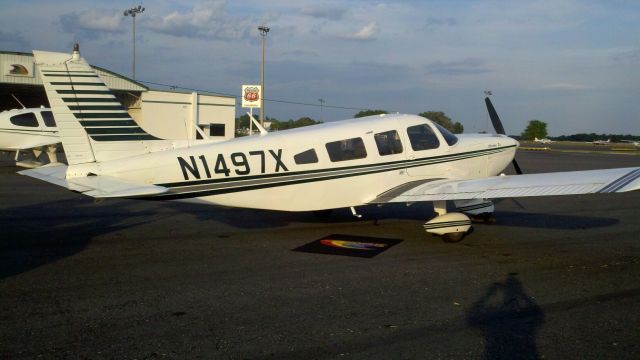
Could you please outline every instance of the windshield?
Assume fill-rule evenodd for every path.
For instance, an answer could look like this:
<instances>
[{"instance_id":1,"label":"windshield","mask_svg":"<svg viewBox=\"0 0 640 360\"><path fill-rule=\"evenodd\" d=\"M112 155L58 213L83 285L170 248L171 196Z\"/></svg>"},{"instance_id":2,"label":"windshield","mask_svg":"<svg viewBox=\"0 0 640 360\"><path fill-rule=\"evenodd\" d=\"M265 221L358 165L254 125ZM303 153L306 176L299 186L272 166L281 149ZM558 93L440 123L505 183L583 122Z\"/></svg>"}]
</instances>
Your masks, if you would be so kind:
<instances>
[{"instance_id":1,"label":"windshield","mask_svg":"<svg viewBox=\"0 0 640 360\"><path fill-rule=\"evenodd\" d=\"M452 133L448 130L442 126L434 122L433 123L438 129L441 133L448 145L451 146L455 145L458 141L458 138Z\"/></svg>"}]
</instances>

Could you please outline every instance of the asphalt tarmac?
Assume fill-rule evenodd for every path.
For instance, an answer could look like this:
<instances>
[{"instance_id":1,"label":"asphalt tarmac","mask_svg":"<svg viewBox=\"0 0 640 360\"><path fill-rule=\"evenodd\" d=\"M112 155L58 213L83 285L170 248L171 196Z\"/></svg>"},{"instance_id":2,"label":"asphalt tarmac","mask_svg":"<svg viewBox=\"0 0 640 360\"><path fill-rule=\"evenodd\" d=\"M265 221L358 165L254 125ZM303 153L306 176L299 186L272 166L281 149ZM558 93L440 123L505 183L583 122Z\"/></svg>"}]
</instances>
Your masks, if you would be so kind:
<instances>
[{"instance_id":1,"label":"asphalt tarmac","mask_svg":"<svg viewBox=\"0 0 640 360\"><path fill-rule=\"evenodd\" d=\"M40 181L14 174L18 169L5 163L0 168L0 359L73 358L155 359L160 358L282 359L351 358L355 359L500 358L638 359L640 354L640 193L504 200L497 202L496 224L475 224L475 231L460 243L450 244L423 232L422 223L433 213L430 205L363 207L361 221L342 209L324 221L306 213L287 213L178 204L119 200L99 202ZM516 156L524 172L535 172L640 166L640 156L523 151ZM291 251L332 233L402 240L372 259Z\"/></svg>"}]
</instances>

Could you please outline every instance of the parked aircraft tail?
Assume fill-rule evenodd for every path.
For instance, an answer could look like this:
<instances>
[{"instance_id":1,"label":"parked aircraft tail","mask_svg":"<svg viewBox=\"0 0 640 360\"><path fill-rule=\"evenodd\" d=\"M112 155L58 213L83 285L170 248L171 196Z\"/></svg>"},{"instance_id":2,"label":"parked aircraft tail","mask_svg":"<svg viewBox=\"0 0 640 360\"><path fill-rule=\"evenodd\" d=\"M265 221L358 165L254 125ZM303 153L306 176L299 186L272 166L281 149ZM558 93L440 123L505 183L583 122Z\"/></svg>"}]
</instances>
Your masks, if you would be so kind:
<instances>
[{"instance_id":1,"label":"parked aircraft tail","mask_svg":"<svg viewBox=\"0 0 640 360\"><path fill-rule=\"evenodd\" d=\"M33 52L59 131L62 143L69 165L116 159L167 149L173 145L173 141L160 139L148 133L136 123L91 66L82 58L76 45L72 54L38 51Z\"/></svg>"}]
</instances>

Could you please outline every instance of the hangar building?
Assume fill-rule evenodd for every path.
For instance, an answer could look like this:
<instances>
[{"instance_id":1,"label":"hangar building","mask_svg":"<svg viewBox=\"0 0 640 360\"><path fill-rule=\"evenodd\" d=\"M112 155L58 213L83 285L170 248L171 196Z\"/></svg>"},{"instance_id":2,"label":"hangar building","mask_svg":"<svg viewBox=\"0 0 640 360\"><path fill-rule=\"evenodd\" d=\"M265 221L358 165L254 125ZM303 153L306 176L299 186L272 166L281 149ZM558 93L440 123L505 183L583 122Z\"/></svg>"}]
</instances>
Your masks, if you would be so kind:
<instances>
[{"instance_id":1,"label":"hangar building","mask_svg":"<svg viewBox=\"0 0 640 360\"><path fill-rule=\"evenodd\" d=\"M208 136L212 138L228 139L235 137L235 97L208 93L190 93L171 91L153 90L142 84L117 73L92 65L100 77L125 107L135 121L148 132L160 138L175 139L195 139L201 137L195 128L196 125ZM49 106L40 76L32 53L0 51L0 111L21 108L12 95L27 107Z\"/></svg>"}]
</instances>

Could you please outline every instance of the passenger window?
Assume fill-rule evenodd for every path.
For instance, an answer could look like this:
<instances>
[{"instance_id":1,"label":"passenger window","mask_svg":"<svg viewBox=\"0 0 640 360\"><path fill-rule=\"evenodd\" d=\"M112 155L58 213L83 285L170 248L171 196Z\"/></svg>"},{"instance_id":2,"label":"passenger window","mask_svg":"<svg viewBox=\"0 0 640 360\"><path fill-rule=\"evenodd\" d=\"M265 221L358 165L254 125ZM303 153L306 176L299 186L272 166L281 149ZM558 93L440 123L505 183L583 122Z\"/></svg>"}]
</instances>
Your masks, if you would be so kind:
<instances>
[{"instance_id":1,"label":"passenger window","mask_svg":"<svg viewBox=\"0 0 640 360\"><path fill-rule=\"evenodd\" d=\"M299 165L302 164L307 164L316 163L318 162L318 158L316 153L314 149L310 149L301 153L294 155L294 159L295 163Z\"/></svg>"},{"instance_id":2,"label":"passenger window","mask_svg":"<svg viewBox=\"0 0 640 360\"><path fill-rule=\"evenodd\" d=\"M366 158L367 155L363 140L360 138L352 138L350 139L342 140L334 142L327 143L326 146L330 159L333 162L345 161L350 160Z\"/></svg>"},{"instance_id":3,"label":"passenger window","mask_svg":"<svg viewBox=\"0 0 640 360\"><path fill-rule=\"evenodd\" d=\"M15 125L19 126L30 127L38 127L39 125L36 117L34 113L30 112L31 113L26 113L18 115L13 116L10 118L10 122Z\"/></svg>"},{"instance_id":4,"label":"passenger window","mask_svg":"<svg viewBox=\"0 0 640 360\"><path fill-rule=\"evenodd\" d=\"M55 120L51 111L43 111L42 110L41 115L43 118L45 126L50 127L56 127L56 125Z\"/></svg>"},{"instance_id":5,"label":"passenger window","mask_svg":"<svg viewBox=\"0 0 640 360\"><path fill-rule=\"evenodd\" d=\"M421 124L423 125L418 125L407 128L407 133L413 150L418 151L422 150L435 149L439 147L439 141L437 137L434 133L432 129L426 124Z\"/></svg>"},{"instance_id":6,"label":"passenger window","mask_svg":"<svg viewBox=\"0 0 640 360\"><path fill-rule=\"evenodd\" d=\"M382 156L402 153L403 149L398 132L394 130L389 131L375 134L374 137L378 150L379 154Z\"/></svg>"}]
</instances>

